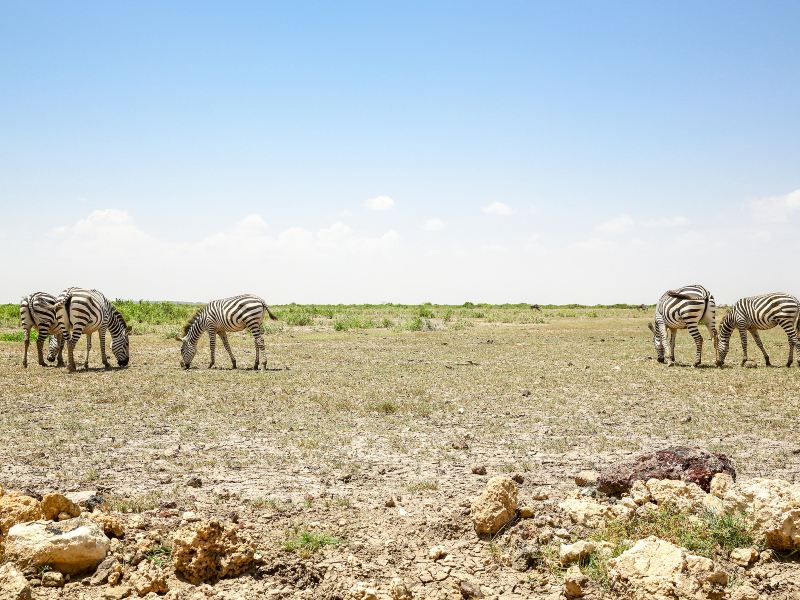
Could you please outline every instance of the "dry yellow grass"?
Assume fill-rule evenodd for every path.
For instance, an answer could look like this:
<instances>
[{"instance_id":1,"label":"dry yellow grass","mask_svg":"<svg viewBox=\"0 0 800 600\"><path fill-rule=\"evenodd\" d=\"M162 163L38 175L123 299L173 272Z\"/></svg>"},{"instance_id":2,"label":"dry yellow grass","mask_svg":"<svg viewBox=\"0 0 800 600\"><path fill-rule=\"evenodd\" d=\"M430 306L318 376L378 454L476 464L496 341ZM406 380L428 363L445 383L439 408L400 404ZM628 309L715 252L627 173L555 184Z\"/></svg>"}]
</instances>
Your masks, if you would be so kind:
<instances>
[{"instance_id":1,"label":"dry yellow grass","mask_svg":"<svg viewBox=\"0 0 800 600\"><path fill-rule=\"evenodd\" d=\"M217 354L218 369L207 370L208 346L204 336L193 370L180 370L178 346L161 332L132 336L131 366L124 370L78 372L71 376L58 368L21 367L21 343L0 342L0 456L3 486L22 489L105 489L121 505L150 507L168 499L206 515L243 511L268 543L283 544L287 530L318 522L323 531L354 544L376 544L382 537L419 539L421 545L436 543L444 525L430 525L430 510L446 523L446 511L461 506L481 490L486 479L471 474L471 465L485 465L489 474L523 472L522 501L534 486L560 493L571 486L571 475L583 468L598 468L630 454L676 444L690 444L729 454L741 475L795 478L800 466L797 424L800 413L800 368L714 368L710 341L704 351L705 368L691 368L694 348L686 332L679 335L675 368L657 364L646 325L649 314L598 309L595 316L560 316L545 310L545 324L503 323L468 317L469 326L437 323L434 331L383 329L335 331L331 325L285 326L266 337L269 372L230 371L226 353ZM764 336L775 363L783 363L787 346L783 334L773 330ZM231 339L239 364L252 362L252 338L239 334ZM741 352L736 339L728 362L737 366ZM398 498L403 517L385 504L389 497ZM190 475L202 478L201 488L185 486ZM281 510L263 508L264 498Z\"/></svg>"}]
</instances>

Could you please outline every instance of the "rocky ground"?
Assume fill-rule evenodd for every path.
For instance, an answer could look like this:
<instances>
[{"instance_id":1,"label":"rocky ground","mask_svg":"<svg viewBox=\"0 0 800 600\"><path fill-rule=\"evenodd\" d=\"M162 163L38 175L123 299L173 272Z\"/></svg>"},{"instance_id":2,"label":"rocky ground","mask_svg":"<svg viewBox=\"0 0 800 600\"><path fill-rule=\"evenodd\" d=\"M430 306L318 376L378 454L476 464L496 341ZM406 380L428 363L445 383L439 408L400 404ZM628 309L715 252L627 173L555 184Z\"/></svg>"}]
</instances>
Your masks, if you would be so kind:
<instances>
[{"instance_id":1,"label":"rocky ground","mask_svg":"<svg viewBox=\"0 0 800 600\"><path fill-rule=\"evenodd\" d=\"M154 594L176 598L489 598L557 598L573 592L590 597L668 597L793 598L799 587L792 548L774 547L764 530L741 531L729 523L720 538L692 540L687 550L674 528L652 525L648 510L676 505L675 498L657 501L658 485L605 498L591 481L573 479L582 470L600 471L642 453L681 444L728 455L740 486L766 477L786 482L732 492L731 514L760 514L752 500L761 494L785 500L770 518L800 510L795 498L800 452L797 436L799 369L688 368L693 353L685 336L677 350L684 366L666 368L654 362L643 318L554 319L543 325L476 324L465 329L418 332L338 332L295 326L268 337L272 371L178 370L178 348L163 335L133 336L131 368L121 371L89 370L70 377L60 368L20 367L20 344L0 343L1 480L6 496L29 506L20 523L45 519L40 500L57 491L81 505L38 527L47 535L93 539L100 566L60 577L51 563L33 566L25 549L8 551L8 532L0 529L6 547L0 582L25 579L33 598L101 598ZM474 503L498 475L515 506L500 504L497 532L476 523ZM675 493L693 499L676 514L652 512L668 522L702 517L718 496L701 490ZM599 521L576 516L574 503L599 502ZM248 337L233 344L242 365L252 353ZM595 546L572 549L577 559L561 560L562 546L582 542ZM765 340L776 356L786 349L774 334ZM656 575L638 572L641 562L663 565ZM749 542L732 548L731 539ZM76 528L53 533L54 526Z\"/></svg>"}]
</instances>

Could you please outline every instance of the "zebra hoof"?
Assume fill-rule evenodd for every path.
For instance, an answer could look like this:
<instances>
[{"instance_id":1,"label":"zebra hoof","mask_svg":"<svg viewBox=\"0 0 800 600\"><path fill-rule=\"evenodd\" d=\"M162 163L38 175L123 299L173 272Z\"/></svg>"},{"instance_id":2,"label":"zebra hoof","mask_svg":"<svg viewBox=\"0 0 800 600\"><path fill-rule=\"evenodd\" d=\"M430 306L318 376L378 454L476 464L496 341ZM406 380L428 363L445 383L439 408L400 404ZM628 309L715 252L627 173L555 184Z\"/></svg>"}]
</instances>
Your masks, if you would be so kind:
<instances>
[{"instance_id":1,"label":"zebra hoof","mask_svg":"<svg viewBox=\"0 0 800 600\"><path fill-rule=\"evenodd\" d=\"M23 362L22 364L23 368L27 368L28 366L27 362Z\"/></svg>"}]
</instances>

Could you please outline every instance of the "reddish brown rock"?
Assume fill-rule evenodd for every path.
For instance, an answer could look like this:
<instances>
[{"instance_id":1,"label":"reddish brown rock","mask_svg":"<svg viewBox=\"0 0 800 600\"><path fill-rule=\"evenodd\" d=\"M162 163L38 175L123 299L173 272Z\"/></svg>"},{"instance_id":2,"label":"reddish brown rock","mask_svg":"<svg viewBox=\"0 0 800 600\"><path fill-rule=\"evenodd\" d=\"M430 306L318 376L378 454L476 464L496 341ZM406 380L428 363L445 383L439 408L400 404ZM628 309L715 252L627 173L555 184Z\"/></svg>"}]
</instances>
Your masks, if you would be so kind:
<instances>
[{"instance_id":1,"label":"reddish brown rock","mask_svg":"<svg viewBox=\"0 0 800 600\"><path fill-rule=\"evenodd\" d=\"M604 470L598 480L598 491L608 495L619 495L629 491L634 482L652 479L665 480L679 480L689 483L694 483L708 493L710 489L711 480L716 473L726 473L735 479L735 470L729 458L725 454L710 453L699 449L677 446L640 456L632 462L618 463Z\"/></svg>"}]
</instances>

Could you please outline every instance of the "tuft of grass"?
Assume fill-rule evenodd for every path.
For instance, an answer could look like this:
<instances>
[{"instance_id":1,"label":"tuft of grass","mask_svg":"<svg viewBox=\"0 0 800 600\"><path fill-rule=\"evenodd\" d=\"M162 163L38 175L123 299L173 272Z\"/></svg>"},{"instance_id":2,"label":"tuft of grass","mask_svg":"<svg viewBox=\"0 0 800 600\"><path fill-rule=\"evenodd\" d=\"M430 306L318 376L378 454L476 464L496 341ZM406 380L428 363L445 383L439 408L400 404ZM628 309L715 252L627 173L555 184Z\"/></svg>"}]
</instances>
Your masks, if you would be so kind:
<instances>
[{"instance_id":1,"label":"tuft of grass","mask_svg":"<svg viewBox=\"0 0 800 600\"><path fill-rule=\"evenodd\" d=\"M107 500L109 509L116 512L127 513L140 513L155 509L159 506L162 495L160 491L152 491L141 495L130 497L110 496Z\"/></svg>"},{"instance_id":2,"label":"tuft of grass","mask_svg":"<svg viewBox=\"0 0 800 600\"><path fill-rule=\"evenodd\" d=\"M408 491L413 493L423 491L433 491L438 490L438 484L434 481L419 481L409 484L407 487Z\"/></svg>"},{"instance_id":3,"label":"tuft of grass","mask_svg":"<svg viewBox=\"0 0 800 600\"><path fill-rule=\"evenodd\" d=\"M171 548L161 545L159 545L145 554L145 559L160 567L164 567L170 560L172 551Z\"/></svg>"},{"instance_id":4,"label":"tuft of grass","mask_svg":"<svg viewBox=\"0 0 800 600\"><path fill-rule=\"evenodd\" d=\"M259 497L248 501L247 505L256 510L268 510L275 513L283 512L284 508L278 499L267 497Z\"/></svg>"},{"instance_id":5,"label":"tuft of grass","mask_svg":"<svg viewBox=\"0 0 800 600\"><path fill-rule=\"evenodd\" d=\"M680 510L672 504L663 504L654 510L626 521L613 520L604 527L594 532L592 539L609 541L617 546L644 538L652 535L669 541L701 556L711 557L716 553L726 554L735 548L755 545L754 531L744 515L719 515L715 513L707 512L699 516Z\"/></svg>"},{"instance_id":6,"label":"tuft of grass","mask_svg":"<svg viewBox=\"0 0 800 600\"><path fill-rule=\"evenodd\" d=\"M415 316L401 325L398 329L409 331L429 331L433 330L433 325L428 317Z\"/></svg>"},{"instance_id":7,"label":"tuft of grass","mask_svg":"<svg viewBox=\"0 0 800 600\"><path fill-rule=\"evenodd\" d=\"M315 532L303 529L288 532L287 538L283 543L284 550L296 553L306 559L326 546L337 547L343 544L345 540L333 536L325 532Z\"/></svg>"},{"instance_id":8,"label":"tuft of grass","mask_svg":"<svg viewBox=\"0 0 800 600\"><path fill-rule=\"evenodd\" d=\"M384 400L371 403L367 407L370 412L376 412L385 415L389 415L397 413L400 409L400 406L395 401L391 400Z\"/></svg>"},{"instance_id":9,"label":"tuft of grass","mask_svg":"<svg viewBox=\"0 0 800 600\"><path fill-rule=\"evenodd\" d=\"M425 318L429 319L434 317L434 314L430 304L419 305L418 312L418 317Z\"/></svg>"}]
</instances>

